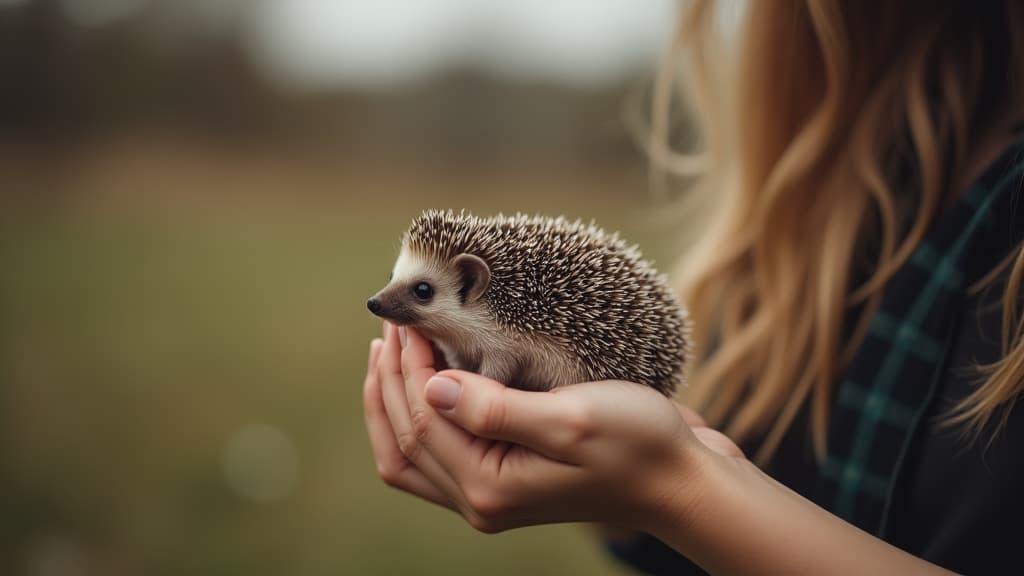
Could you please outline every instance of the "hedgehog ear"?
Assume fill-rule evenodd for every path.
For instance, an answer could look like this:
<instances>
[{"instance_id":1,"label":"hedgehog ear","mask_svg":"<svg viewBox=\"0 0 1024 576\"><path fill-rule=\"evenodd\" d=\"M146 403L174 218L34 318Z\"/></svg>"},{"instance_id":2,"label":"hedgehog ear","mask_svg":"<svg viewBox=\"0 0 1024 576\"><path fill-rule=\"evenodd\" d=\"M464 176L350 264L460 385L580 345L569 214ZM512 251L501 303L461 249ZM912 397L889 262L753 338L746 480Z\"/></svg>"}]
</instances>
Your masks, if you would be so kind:
<instances>
[{"instance_id":1,"label":"hedgehog ear","mask_svg":"<svg viewBox=\"0 0 1024 576\"><path fill-rule=\"evenodd\" d=\"M461 275L462 285L459 292L463 303L475 301L485 293L490 283L490 269L486 262L481 258L475 255L467 253L462 253L455 257L452 262Z\"/></svg>"}]
</instances>

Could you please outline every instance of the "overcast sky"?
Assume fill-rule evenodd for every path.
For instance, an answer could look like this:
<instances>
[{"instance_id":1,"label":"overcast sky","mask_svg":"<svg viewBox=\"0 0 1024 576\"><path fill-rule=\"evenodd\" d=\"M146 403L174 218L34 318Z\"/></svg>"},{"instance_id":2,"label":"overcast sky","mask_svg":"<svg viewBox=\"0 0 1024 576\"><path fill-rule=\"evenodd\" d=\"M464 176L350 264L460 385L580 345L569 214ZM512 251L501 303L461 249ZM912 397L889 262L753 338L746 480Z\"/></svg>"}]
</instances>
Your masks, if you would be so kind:
<instances>
[{"instance_id":1,"label":"overcast sky","mask_svg":"<svg viewBox=\"0 0 1024 576\"><path fill-rule=\"evenodd\" d=\"M474 67L484 72L512 79L533 78L583 86L610 83L633 71L652 68L673 29L676 0L58 0L66 18L83 27L101 29L145 13L204 29L227 29L239 33L262 69L274 78L294 85L311 87L384 86L414 81L454 66ZM0 0L0 9L17 9L35 0Z\"/></svg>"},{"instance_id":2,"label":"overcast sky","mask_svg":"<svg viewBox=\"0 0 1024 576\"><path fill-rule=\"evenodd\" d=\"M615 80L634 69L651 67L672 31L675 3L671 0L389 0L270 0L253 21L251 44L270 69L298 82L335 82L345 84L374 84L398 82L426 75L452 65L471 65L501 76L516 78L535 77L575 84L600 84Z\"/></svg>"}]
</instances>

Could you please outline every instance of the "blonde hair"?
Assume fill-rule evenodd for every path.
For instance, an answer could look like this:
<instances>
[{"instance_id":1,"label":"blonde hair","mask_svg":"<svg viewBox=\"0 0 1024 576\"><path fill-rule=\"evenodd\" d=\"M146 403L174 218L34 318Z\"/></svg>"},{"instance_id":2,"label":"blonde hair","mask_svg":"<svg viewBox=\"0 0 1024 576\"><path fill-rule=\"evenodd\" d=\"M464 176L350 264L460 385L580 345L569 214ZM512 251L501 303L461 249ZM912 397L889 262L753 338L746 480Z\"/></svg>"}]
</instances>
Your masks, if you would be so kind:
<instances>
[{"instance_id":1,"label":"blonde hair","mask_svg":"<svg viewBox=\"0 0 1024 576\"><path fill-rule=\"evenodd\" d=\"M713 196L715 209L697 247L688 254L681 276L682 290L694 323L695 355L685 399L737 441L762 438L756 460L765 463L802 409L808 408L815 455L823 457L834 385L862 341L885 284L922 239L936 215L962 186L969 153L996 119L990 115L1013 94L1023 69L1024 10L1014 2L785 0L747 2L735 24L709 0L695 0L684 9L668 62L656 82L649 147L653 166L668 173L696 176L692 192L698 197ZM1011 269L1004 299L1003 359L982 369L983 383L946 419L976 433L1024 390L1024 321L1016 302L1024 275L1024 252L1018 247L1006 264ZM682 96L698 129L699 154L676 154L669 111ZM912 198L895 190L909 185L918 194Z\"/></svg>"}]
</instances>

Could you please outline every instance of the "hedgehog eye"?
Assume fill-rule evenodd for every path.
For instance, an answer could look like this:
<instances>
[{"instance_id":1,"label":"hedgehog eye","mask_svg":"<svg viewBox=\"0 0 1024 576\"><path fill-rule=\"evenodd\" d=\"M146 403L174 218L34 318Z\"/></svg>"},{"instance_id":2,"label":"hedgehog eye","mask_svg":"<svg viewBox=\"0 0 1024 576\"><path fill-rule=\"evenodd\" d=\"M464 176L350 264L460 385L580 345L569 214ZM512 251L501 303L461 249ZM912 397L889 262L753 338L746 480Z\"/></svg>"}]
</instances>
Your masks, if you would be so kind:
<instances>
[{"instance_id":1,"label":"hedgehog eye","mask_svg":"<svg viewBox=\"0 0 1024 576\"><path fill-rule=\"evenodd\" d=\"M430 299L433 295L434 291L431 285L425 282L421 282L416 285L413 289L413 293L416 298L422 301L426 301Z\"/></svg>"}]
</instances>

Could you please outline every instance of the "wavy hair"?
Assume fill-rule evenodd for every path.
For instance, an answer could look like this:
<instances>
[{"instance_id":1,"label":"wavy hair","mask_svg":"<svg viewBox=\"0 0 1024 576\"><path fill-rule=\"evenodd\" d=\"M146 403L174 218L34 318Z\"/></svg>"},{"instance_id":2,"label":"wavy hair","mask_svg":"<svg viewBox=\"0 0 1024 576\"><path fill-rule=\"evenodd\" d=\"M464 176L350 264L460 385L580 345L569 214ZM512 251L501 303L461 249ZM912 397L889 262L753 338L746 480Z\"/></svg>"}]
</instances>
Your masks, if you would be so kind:
<instances>
[{"instance_id":1,"label":"wavy hair","mask_svg":"<svg viewBox=\"0 0 1024 576\"><path fill-rule=\"evenodd\" d=\"M1024 9L1014 1L969 3L956 0L788 0L745 2L742 10L728 14L711 0L694 0L684 7L669 57L655 83L648 149L656 173L693 176L693 194L714 199L699 244L687 253L679 278L694 324L695 354L684 399L737 441L760 439L756 460L764 464L801 411L807 408L816 457L823 458L834 385L861 343L886 283L920 242L939 211L965 186L970 152L1000 120L993 114L1022 93ZM1003 304L1002 360L979 370L980 386L945 419L976 434L1024 391L1024 318L1016 304L1024 273L1024 251L1018 246L1004 264L1010 271ZM693 154L676 154L670 122L678 100L682 100L696 129L699 150Z\"/></svg>"}]
</instances>

